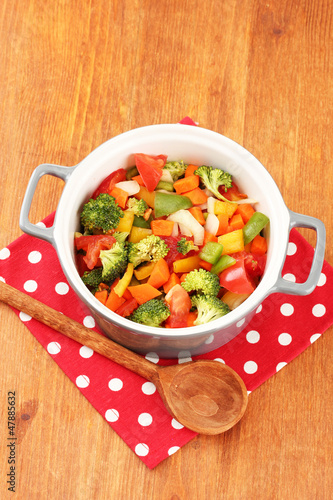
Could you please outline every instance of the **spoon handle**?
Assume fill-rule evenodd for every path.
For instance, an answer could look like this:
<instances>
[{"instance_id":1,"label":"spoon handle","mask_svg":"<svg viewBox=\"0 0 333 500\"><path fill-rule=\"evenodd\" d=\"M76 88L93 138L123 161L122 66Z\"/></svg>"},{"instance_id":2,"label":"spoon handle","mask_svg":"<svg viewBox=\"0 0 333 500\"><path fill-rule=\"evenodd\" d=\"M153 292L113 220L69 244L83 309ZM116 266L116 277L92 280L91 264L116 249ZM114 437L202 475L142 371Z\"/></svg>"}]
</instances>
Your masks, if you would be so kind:
<instances>
[{"instance_id":1,"label":"spoon handle","mask_svg":"<svg viewBox=\"0 0 333 500\"><path fill-rule=\"evenodd\" d=\"M81 324L57 311L37 300L0 281L0 300L21 311L70 338L92 349L96 352L149 380L154 381L158 375L158 367L144 358L94 331L87 328Z\"/></svg>"}]
</instances>

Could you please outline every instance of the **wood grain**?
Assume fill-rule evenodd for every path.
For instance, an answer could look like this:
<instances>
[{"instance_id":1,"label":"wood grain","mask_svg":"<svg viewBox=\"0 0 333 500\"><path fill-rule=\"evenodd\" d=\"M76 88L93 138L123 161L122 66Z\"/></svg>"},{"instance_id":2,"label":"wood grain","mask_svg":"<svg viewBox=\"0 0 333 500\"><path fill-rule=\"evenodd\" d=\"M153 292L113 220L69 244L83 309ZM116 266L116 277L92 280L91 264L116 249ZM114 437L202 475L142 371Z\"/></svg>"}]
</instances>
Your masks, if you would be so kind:
<instances>
[{"instance_id":1,"label":"wood grain","mask_svg":"<svg viewBox=\"0 0 333 500\"><path fill-rule=\"evenodd\" d=\"M5 246L21 234L18 224L20 206L31 171L42 162L74 166L94 148L116 134L145 124L174 122L188 114L202 126L222 133L248 148L272 173L290 209L322 219L328 231L326 258L332 265L332 203L333 21L333 0L228 0L141 1L97 0L2 0L0 8L0 142L1 146L0 247ZM333 344L331 328L306 351L250 395L248 409L240 424L221 436L200 436L150 472L101 418L7 306L0 304L1 345L0 356L1 410L5 415L7 390L17 390L20 416L30 415L30 419L19 418L20 434L17 498L108 499L265 499L330 499L333 490L332 439L332 388ZM46 177L37 191L31 212L31 221L36 222L55 209L62 189L60 181ZM0 464L1 498L11 498L4 486L6 463L2 446ZM2 419L0 429L1 443L8 436Z\"/></svg>"}]
</instances>

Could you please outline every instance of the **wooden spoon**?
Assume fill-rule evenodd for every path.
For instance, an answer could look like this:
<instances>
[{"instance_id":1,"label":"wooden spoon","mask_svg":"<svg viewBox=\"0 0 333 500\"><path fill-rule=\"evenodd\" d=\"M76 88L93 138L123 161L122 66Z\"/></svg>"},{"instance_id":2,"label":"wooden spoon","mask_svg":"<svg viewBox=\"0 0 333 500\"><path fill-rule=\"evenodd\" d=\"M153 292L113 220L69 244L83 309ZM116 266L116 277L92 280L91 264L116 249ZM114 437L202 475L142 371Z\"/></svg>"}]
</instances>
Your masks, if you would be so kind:
<instances>
[{"instance_id":1,"label":"wooden spoon","mask_svg":"<svg viewBox=\"0 0 333 500\"><path fill-rule=\"evenodd\" d=\"M150 362L143 357L129 350L98 333L85 327L77 322L31 297L0 281L0 300L25 313L87 347L138 374L154 383L167 409L176 420L186 427L196 432L204 434L219 434L229 429L237 423L244 414L247 404L247 392L244 382L231 368L219 362L207 360L202 360L169 366L158 366Z\"/></svg>"}]
</instances>

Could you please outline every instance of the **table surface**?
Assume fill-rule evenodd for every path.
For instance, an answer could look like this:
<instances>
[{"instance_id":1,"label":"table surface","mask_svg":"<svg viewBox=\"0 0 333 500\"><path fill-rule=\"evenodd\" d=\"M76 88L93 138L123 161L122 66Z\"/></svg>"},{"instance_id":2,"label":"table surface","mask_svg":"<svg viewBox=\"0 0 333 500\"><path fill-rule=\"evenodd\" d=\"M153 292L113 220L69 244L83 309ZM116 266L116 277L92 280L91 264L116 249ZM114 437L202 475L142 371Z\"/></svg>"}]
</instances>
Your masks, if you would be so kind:
<instances>
[{"instance_id":1,"label":"table surface","mask_svg":"<svg viewBox=\"0 0 333 500\"><path fill-rule=\"evenodd\" d=\"M150 124L174 123L188 114L203 127L222 133L250 150L267 168L276 181L289 209L323 219L328 231L326 258L332 265L332 181L333 0L238 0L137 1L89 0L3 0L0 8L1 88L0 111L1 175L0 208L1 218L0 249L22 234L18 224L21 202L33 169L42 162L73 166L104 141L129 129ZM333 490L332 447L332 395L333 349L332 327L300 356L251 394L245 418L234 428L221 436L199 436L151 472L98 414L7 306L0 304L1 347L0 352L1 407L5 413L7 391L18 391L18 414L30 414L30 420L21 421L17 473L17 498L42 499L216 499L329 499ZM31 212L31 220L35 223L56 208L63 182L47 176L40 181ZM4 484L7 467L4 445L8 432L3 420L1 427L1 498L10 498Z\"/></svg>"}]
</instances>

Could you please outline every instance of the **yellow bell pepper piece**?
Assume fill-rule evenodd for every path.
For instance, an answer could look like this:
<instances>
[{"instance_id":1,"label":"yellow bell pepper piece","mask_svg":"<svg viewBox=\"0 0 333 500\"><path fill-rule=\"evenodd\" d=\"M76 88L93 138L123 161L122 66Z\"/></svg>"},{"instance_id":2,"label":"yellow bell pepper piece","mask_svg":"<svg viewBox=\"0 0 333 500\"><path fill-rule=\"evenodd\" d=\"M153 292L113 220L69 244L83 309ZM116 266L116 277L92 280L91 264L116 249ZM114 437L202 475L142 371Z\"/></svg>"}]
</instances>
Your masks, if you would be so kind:
<instances>
[{"instance_id":1,"label":"yellow bell pepper piece","mask_svg":"<svg viewBox=\"0 0 333 500\"><path fill-rule=\"evenodd\" d=\"M155 203L155 191L151 192L144 186L140 186L140 189L138 193L133 196L138 199L143 199L148 205L150 207L154 209Z\"/></svg>"},{"instance_id":2,"label":"yellow bell pepper piece","mask_svg":"<svg viewBox=\"0 0 333 500\"><path fill-rule=\"evenodd\" d=\"M125 291L129 285L131 281L133 274L134 268L133 263L128 263L128 265L126 271L122 277L114 288L114 292L120 297L122 297Z\"/></svg>"},{"instance_id":3,"label":"yellow bell pepper piece","mask_svg":"<svg viewBox=\"0 0 333 500\"><path fill-rule=\"evenodd\" d=\"M150 262L146 264L145 264L134 270L134 274L137 279L139 280L143 280L149 277L151 273L155 266L155 262Z\"/></svg>"},{"instance_id":4,"label":"yellow bell pepper piece","mask_svg":"<svg viewBox=\"0 0 333 500\"><path fill-rule=\"evenodd\" d=\"M218 243L222 244L223 248L222 255L240 252L244 250L244 241L242 228L234 231L227 233L218 237Z\"/></svg>"},{"instance_id":5,"label":"yellow bell pepper piece","mask_svg":"<svg viewBox=\"0 0 333 500\"><path fill-rule=\"evenodd\" d=\"M148 236L152 234L152 230L147 228L144 228L133 226L129 235L128 240L128 241L132 243L136 243L140 241Z\"/></svg>"},{"instance_id":6,"label":"yellow bell pepper piece","mask_svg":"<svg viewBox=\"0 0 333 500\"><path fill-rule=\"evenodd\" d=\"M176 273L186 273L200 268L200 258L198 255L194 255L196 256L193 256L178 260L173 262L173 271Z\"/></svg>"},{"instance_id":7,"label":"yellow bell pepper piece","mask_svg":"<svg viewBox=\"0 0 333 500\"><path fill-rule=\"evenodd\" d=\"M214 206L214 213L215 215L226 214L230 219L234 213L237 209L238 208L238 204L234 203L230 203L218 200L216 200Z\"/></svg>"},{"instance_id":8,"label":"yellow bell pepper piece","mask_svg":"<svg viewBox=\"0 0 333 500\"><path fill-rule=\"evenodd\" d=\"M124 216L121 218L119 223L115 231L120 232L126 232L130 233L133 225L134 217L134 212L128 211L124 211Z\"/></svg>"}]
</instances>

